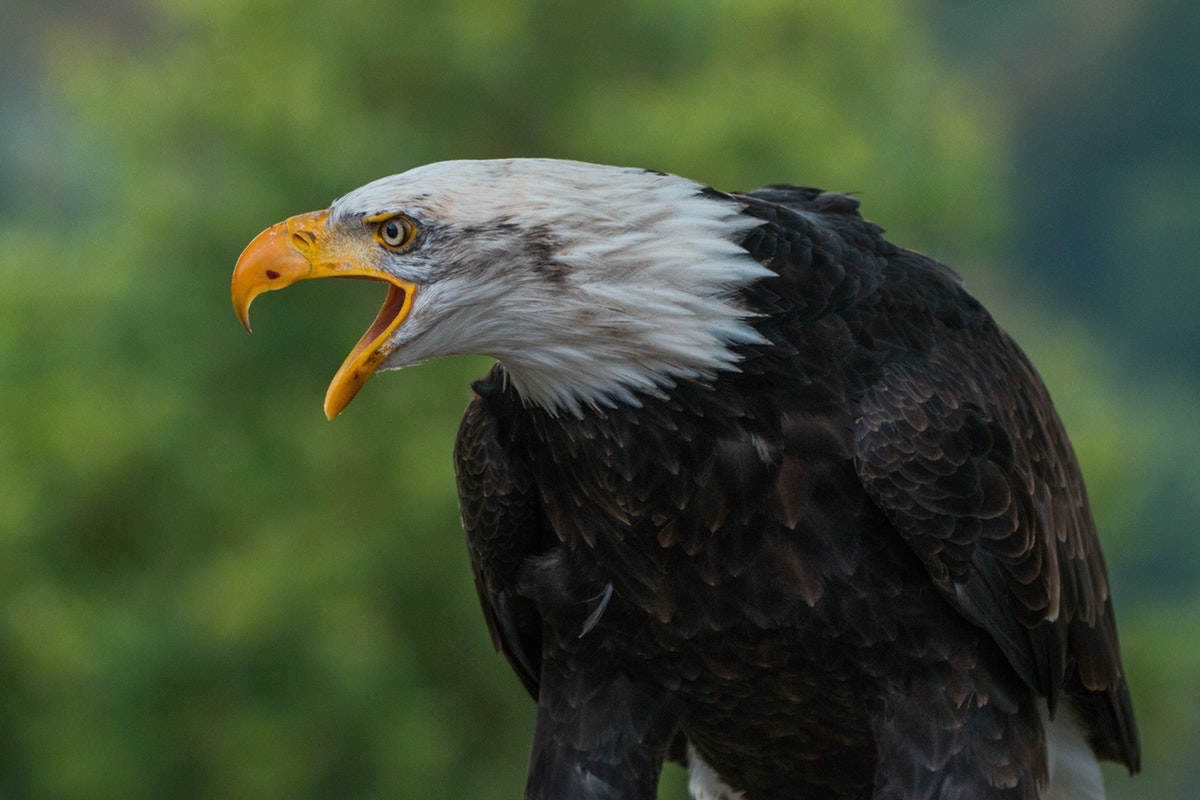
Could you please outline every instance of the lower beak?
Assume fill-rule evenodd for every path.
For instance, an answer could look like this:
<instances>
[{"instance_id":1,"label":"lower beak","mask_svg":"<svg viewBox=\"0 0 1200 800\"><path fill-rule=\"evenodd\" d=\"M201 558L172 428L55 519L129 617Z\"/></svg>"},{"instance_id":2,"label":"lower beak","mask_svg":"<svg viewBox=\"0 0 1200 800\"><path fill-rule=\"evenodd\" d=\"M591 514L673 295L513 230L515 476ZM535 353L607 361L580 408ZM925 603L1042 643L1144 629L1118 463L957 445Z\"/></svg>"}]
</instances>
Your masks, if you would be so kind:
<instances>
[{"instance_id":1,"label":"lower beak","mask_svg":"<svg viewBox=\"0 0 1200 800\"><path fill-rule=\"evenodd\" d=\"M324 409L330 420L343 410L394 348L389 343L390 336L406 320L417 287L367 263L364 251L331 246L327 228L329 211L320 211L296 216L268 228L253 239L240 256L232 276L231 293L234 310L238 318L249 332L249 308L254 299L264 292L283 288L301 280L329 277L351 277L386 282L389 287L387 297L375 320L335 374L326 395Z\"/></svg>"}]
</instances>

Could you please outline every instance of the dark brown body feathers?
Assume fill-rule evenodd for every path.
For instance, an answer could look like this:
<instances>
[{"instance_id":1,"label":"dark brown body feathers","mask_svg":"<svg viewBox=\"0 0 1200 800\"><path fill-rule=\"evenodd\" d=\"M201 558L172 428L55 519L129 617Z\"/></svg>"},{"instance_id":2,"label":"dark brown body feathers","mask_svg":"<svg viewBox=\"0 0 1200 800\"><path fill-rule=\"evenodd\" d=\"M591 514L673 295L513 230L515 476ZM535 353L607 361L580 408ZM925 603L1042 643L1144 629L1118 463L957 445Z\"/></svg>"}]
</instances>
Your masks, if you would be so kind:
<instances>
[{"instance_id":1,"label":"dark brown body feathers","mask_svg":"<svg viewBox=\"0 0 1200 800\"><path fill-rule=\"evenodd\" d=\"M685 740L748 800L795 798L1034 798L1047 773L1039 705L1077 718L1096 754L1138 769L1138 743L1118 650L1105 569L1077 462L1045 388L1023 354L946 267L892 245L858 215L855 199L779 185L738 197L761 223L742 245L775 273L744 291L766 343L741 347L740 371L680 384L660 396L556 418L522 402L497 366L481 383L463 421L456 453L462 513L483 608L494 639L539 705L527 798L653 798L662 759L683 757Z\"/></svg>"}]
</instances>

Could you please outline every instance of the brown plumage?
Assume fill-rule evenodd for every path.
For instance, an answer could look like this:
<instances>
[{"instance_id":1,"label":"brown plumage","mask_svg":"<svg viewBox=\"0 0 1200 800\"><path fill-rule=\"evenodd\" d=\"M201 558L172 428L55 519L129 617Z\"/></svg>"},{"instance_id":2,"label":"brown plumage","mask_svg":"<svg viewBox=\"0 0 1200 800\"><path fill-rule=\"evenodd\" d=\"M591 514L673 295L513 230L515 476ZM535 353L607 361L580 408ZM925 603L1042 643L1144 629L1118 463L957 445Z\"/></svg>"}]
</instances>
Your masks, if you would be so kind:
<instances>
[{"instance_id":1,"label":"brown plumage","mask_svg":"<svg viewBox=\"0 0 1200 800\"><path fill-rule=\"evenodd\" d=\"M736 207L743 220L727 236L769 272L732 283L710 303L735 303L751 333L727 339L731 362L659 376L644 387L557 406L526 396L503 358L476 386L454 449L462 514L479 593L491 635L539 706L526 797L532 800L652 799L663 760L690 761L697 798L875 798L879 800L1036 798L1051 784L1066 797L1102 797L1093 755L1139 769L1139 748L1118 647L1106 572L1079 467L1049 396L1027 358L945 266L889 243L847 197L787 185L731 196L697 185L697 197ZM566 249L552 230L510 224L514 247L562 283ZM605 210L635 230L647 208Z\"/></svg>"}]
</instances>

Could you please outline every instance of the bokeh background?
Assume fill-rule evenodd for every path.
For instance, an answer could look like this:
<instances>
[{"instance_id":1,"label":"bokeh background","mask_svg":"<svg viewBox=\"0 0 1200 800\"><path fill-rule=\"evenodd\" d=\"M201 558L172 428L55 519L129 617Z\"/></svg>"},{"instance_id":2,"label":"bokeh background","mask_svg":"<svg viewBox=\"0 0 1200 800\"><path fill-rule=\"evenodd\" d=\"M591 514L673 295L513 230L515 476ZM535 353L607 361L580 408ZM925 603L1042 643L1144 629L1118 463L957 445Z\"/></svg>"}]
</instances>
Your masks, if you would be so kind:
<instances>
[{"instance_id":1,"label":"bokeh background","mask_svg":"<svg viewBox=\"0 0 1200 800\"><path fill-rule=\"evenodd\" d=\"M855 192L895 240L951 262L1037 362L1075 439L1102 532L1146 755L1142 777L1107 772L1111 798L1200 798L1200 427L1196 420L1200 380L1200 5L1191 0L1022 0L989 4L936 0L608 0L599 4L542 0L341 0L4 0L0 26L0 798L258 798L510 798L519 796L534 709L483 630L456 516L450 450L469 381L487 362L460 358L376 378L334 424L321 416L324 386L381 301L380 287L351 281L303 284L255 304L256 335L247 338L230 311L227 280L241 247L262 228L378 177L430 161L457 157L552 156L660 168L736 190L784 180ZM669 769L660 796L683 798L682 770Z\"/></svg>"}]
</instances>

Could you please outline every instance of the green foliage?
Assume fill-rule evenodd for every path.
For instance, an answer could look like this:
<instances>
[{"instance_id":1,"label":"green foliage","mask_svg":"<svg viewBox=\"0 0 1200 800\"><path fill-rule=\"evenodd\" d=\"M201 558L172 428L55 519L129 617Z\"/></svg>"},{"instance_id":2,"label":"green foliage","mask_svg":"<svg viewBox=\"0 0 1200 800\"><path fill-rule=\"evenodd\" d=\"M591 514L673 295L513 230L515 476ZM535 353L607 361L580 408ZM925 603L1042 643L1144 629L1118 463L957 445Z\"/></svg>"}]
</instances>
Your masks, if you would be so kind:
<instances>
[{"instance_id":1,"label":"green foliage","mask_svg":"<svg viewBox=\"0 0 1200 800\"><path fill-rule=\"evenodd\" d=\"M1012 219L1003 200L1007 110L970 75L945 64L915 2L619 0L591 5L534 0L448 0L435 4L373 0L301 5L270 0L132 0L88 10L17 0L0 41L39 71L11 79L39 98L4 116L6 142L24 142L38 171L0 169L0 501L0 798L195 798L516 797L522 782L533 708L502 659L492 653L477 606L455 510L450 450L458 417L484 359L454 359L375 379L332 425L320 413L325 382L371 318L379 287L351 282L305 283L255 304L255 337L244 335L228 307L228 277L241 247L263 227L385 174L442 158L544 155L662 168L733 189L789 180L862 193L868 215L887 224L896 240L949 257L993 258ZM1115 574L1130 586L1144 578L1134 524L1157 495L1131 486L1126 476L1190 445L1114 381L1086 333L1063 339L1031 326L1042 346L1031 348L1064 406L1112 536ZM1171 708L1167 687L1187 687L1196 652L1160 656L1149 600L1123 626L1139 649L1130 666L1149 730L1148 745L1176 754L1195 724ZM671 770L662 795L681 798L681 771Z\"/></svg>"}]
</instances>

